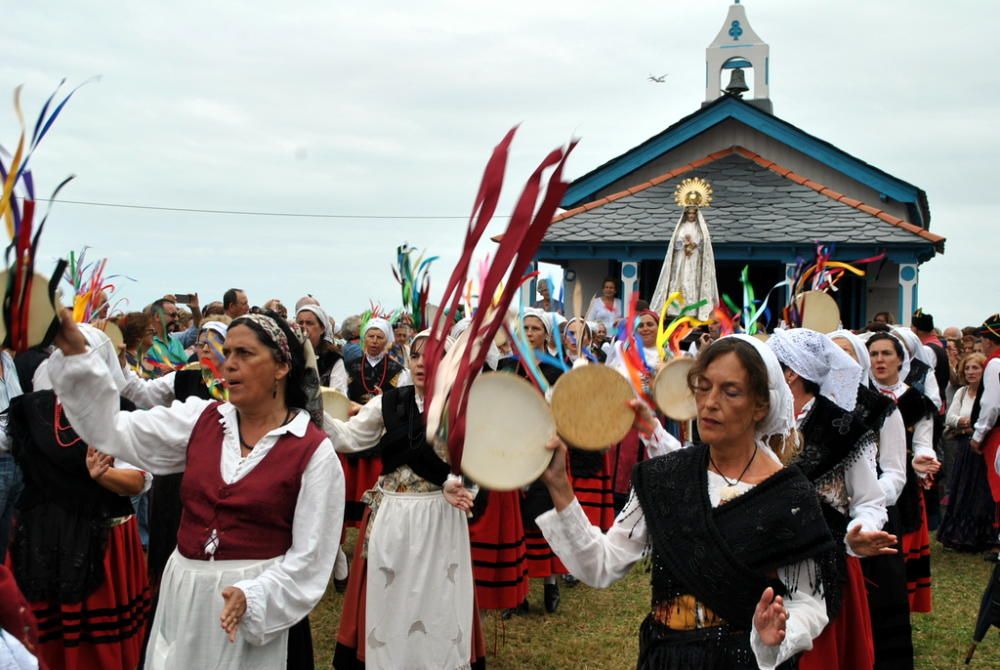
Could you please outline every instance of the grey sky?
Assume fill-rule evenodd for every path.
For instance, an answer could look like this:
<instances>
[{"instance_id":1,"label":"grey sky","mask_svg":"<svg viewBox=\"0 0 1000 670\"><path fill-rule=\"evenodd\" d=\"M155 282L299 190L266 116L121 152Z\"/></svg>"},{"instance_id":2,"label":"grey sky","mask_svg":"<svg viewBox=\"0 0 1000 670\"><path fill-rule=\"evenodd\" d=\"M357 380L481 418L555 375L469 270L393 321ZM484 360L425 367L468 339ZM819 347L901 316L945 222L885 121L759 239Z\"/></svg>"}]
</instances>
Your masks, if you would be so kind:
<instances>
[{"instance_id":1,"label":"grey sky","mask_svg":"<svg viewBox=\"0 0 1000 670\"><path fill-rule=\"evenodd\" d=\"M30 117L62 76L75 84L97 73L103 78L79 91L33 160L39 192L46 194L67 173L79 179L63 193L66 199L200 208L375 215L467 216L485 160L506 129L522 121L508 176L507 204L544 152L574 135L582 139L569 165L569 177L584 173L697 109L704 93L704 50L723 23L729 1L575 2L189 2L167 3L9 3L0 72L0 94L25 83L24 109ZM948 238L946 253L923 267L919 303L943 325L971 323L999 308L994 221L1000 200L991 169L1000 145L993 2L751 0L745 3L753 29L771 45L771 96L778 116L927 191L932 211L932 230ZM399 293L389 269L397 245L405 241L443 257L433 271L434 295L442 289L463 237L464 220L313 220L149 212L60 204L45 233L42 254L47 260L87 244L116 271L139 280L121 287L136 308L165 292L197 290L206 302L230 286L244 287L255 304L276 296L290 303L307 291L318 296L337 321L376 300L395 306ZM13 109L0 101L0 141L9 146L17 137ZM669 73L664 84L649 83L647 75Z\"/></svg>"}]
</instances>

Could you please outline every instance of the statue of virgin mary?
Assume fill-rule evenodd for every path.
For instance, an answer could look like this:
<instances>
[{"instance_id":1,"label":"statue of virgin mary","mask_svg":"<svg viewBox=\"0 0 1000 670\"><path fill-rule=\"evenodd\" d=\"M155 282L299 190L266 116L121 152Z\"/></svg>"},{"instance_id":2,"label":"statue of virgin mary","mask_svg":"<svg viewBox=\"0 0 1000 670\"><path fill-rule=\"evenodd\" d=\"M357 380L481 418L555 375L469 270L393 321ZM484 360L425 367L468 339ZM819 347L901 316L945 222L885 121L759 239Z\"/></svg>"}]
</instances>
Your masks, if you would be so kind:
<instances>
[{"instance_id":1,"label":"statue of virgin mary","mask_svg":"<svg viewBox=\"0 0 1000 670\"><path fill-rule=\"evenodd\" d=\"M704 179L690 178L682 181L677 187L675 194L675 202L684 208L671 239L650 305L659 314L667 297L674 292L681 292L683 304L675 304L668 307L667 315L676 315L685 306L704 300L709 301L691 315L701 320L707 320L718 302L718 293L714 255L708 228L700 208L710 206L712 195L711 187Z\"/></svg>"}]
</instances>

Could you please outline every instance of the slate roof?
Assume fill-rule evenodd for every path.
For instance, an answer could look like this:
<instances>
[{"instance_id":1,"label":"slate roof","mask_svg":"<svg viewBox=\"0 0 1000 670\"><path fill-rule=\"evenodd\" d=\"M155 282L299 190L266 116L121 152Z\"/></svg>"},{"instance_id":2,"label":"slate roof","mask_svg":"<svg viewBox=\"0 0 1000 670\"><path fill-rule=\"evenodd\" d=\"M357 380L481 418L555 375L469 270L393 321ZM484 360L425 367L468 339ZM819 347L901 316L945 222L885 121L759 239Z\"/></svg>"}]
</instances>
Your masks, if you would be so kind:
<instances>
[{"instance_id":1,"label":"slate roof","mask_svg":"<svg viewBox=\"0 0 1000 670\"><path fill-rule=\"evenodd\" d=\"M714 191L713 205L705 213L714 244L828 243L884 244L921 242L943 248L944 238L874 207L843 195L780 166L742 147L731 147L626 190L586 204L557 216L546 235L545 243L633 243L668 242L680 216L680 211L674 202L675 187L684 178L701 177L709 181Z\"/></svg>"},{"instance_id":2,"label":"slate roof","mask_svg":"<svg viewBox=\"0 0 1000 670\"><path fill-rule=\"evenodd\" d=\"M911 216L912 222L927 228L930 222L930 212L926 193L921 189L845 152L837 147L735 96L723 95L640 144L573 180L563 201L563 207L572 208L591 200L596 192L692 138L729 119L734 119L850 176L851 178L914 208Z\"/></svg>"}]
</instances>

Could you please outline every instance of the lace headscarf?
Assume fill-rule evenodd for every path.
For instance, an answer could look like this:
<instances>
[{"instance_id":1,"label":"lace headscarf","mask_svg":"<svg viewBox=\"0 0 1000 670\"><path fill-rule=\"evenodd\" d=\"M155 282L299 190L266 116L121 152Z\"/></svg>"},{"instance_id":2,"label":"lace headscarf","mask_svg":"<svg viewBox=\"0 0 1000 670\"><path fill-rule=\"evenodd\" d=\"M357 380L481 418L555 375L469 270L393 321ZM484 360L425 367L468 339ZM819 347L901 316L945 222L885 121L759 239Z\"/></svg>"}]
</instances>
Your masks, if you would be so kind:
<instances>
[{"instance_id":1,"label":"lace headscarf","mask_svg":"<svg viewBox=\"0 0 1000 670\"><path fill-rule=\"evenodd\" d=\"M785 380L779 361L772 350L757 338L743 334L727 335L751 344L764 363L767 371L769 408L767 416L758 424L755 434L756 438L765 442L772 436L779 436L783 438L789 436L795 426L792 394Z\"/></svg>"},{"instance_id":2,"label":"lace headscarf","mask_svg":"<svg viewBox=\"0 0 1000 670\"><path fill-rule=\"evenodd\" d=\"M822 395L846 411L853 411L857 398L857 389L862 379L862 367L822 333L804 328L797 328L788 330L776 329L766 343L773 350L779 361L803 378L818 384Z\"/></svg>"},{"instance_id":3,"label":"lace headscarf","mask_svg":"<svg viewBox=\"0 0 1000 670\"><path fill-rule=\"evenodd\" d=\"M864 342L860 337L849 330L840 329L826 335L832 340L839 339L845 339L850 343L855 353L856 361L862 368L862 382L869 377L871 366L871 361L870 356Z\"/></svg>"}]
</instances>

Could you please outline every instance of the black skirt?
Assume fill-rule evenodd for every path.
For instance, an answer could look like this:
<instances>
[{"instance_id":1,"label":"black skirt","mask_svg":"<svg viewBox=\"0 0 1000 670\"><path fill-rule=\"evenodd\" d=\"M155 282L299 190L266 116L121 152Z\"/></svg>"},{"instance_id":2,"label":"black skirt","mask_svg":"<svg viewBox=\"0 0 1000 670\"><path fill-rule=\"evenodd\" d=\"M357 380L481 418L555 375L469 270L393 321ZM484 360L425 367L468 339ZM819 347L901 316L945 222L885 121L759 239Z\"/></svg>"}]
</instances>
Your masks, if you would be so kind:
<instances>
[{"instance_id":1,"label":"black skirt","mask_svg":"<svg viewBox=\"0 0 1000 670\"><path fill-rule=\"evenodd\" d=\"M990 491L984 457L971 450L968 438L958 438L956 443L952 475L949 481L949 503L937 535L938 540L946 547L960 551L978 552L997 544L997 537L994 525L997 508Z\"/></svg>"}]
</instances>

